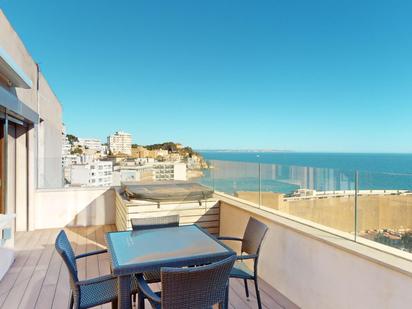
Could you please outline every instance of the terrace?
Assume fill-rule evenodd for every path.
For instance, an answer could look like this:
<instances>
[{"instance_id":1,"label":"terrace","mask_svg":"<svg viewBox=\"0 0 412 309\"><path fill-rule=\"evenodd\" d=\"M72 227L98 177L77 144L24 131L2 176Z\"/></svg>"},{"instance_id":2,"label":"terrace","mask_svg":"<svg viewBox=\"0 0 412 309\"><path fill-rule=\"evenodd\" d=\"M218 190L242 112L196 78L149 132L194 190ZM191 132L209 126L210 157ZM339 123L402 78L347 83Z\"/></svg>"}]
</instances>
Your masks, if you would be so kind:
<instances>
[{"instance_id":1,"label":"terrace","mask_svg":"<svg viewBox=\"0 0 412 309\"><path fill-rule=\"evenodd\" d=\"M19 232L16 236L16 260L6 276L0 283L0 308L68 308L70 291L68 272L61 258L54 249L54 241L59 229L44 229L30 232ZM79 254L99 249L105 248L104 233L117 230L115 225L100 225L102 226L72 227L65 229L74 247L76 254ZM78 263L80 280L92 278L110 273L110 261L107 253L97 256L89 257ZM261 280L261 294L264 308L278 309L283 308L299 308L265 282ZM244 296L244 285L237 279L231 279L230 288L230 308L256 308L256 299L253 289L248 302ZM111 308L110 303L95 308ZM148 302L146 308L150 308Z\"/></svg>"},{"instance_id":2,"label":"terrace","mask_svg":"<svg viewBox=\"0 0 412 309\"><path fill-rule=\"evenodd\" d=\"M300 170L292 167L293 180L282 175L283 184L298 184L301 189L295 194L281 194L274 191L253 190L261 183L268 184L268 179L254 178L258 174L249 163L213 162L213 168L199 181L212 184L213 195L200 201L183 198L179 201L152 201L131 199L124 195L122 188L85 188L37 189L35 200L36 204L35 225L33 231L15 233L16 260L0 284L0 308L65 308L69 299L69 283L67 270L52 244L59 229L64 228L68 233L77 254L105 247L104 232L130 229L130 219L135 217L156 216L179 214L183 225L195 223L216 235L229 235L241 237L249 218L254 217L263 222L270 228L263 245L259 267L263 308L402 308L412 301L409 291L412 287L412 261L408 252L376 242L360 233L364 229L377 229L387 225L402 225L405 230L409 219L409 191L401 186L398 190L360 190L356 184L345 182L345 188L334 185L334 190L330 190L334 179L343 179L342 175L322 170L322 185L328 184L323 191L314 192L315 187L302 184L303 179L315 177L321 172L311 167L313 175L297 176ZM107 255L87 258L79 264L80 278L90 278L110 272L110 262ZM236 279L230 279L230 308L257 308L255 295L252 287L250 300L246 299L242 282ZM388 218L377 218L363 212L357 218L361 222L351 221L357 211L365 211L374 207L381 207ZM391 209L396 212L401 208L407 218L399 218L388 213ZM259 170L281 170L285 167L260 165ZM228 242L230 246L239 251L235 244ZM276 185L280 180L272 175ZM227 179L233 186L227 186ZM393 216L394 222L387 221ZM286 203L299 203L292 206Z\"/></svg>"}]
</instances>

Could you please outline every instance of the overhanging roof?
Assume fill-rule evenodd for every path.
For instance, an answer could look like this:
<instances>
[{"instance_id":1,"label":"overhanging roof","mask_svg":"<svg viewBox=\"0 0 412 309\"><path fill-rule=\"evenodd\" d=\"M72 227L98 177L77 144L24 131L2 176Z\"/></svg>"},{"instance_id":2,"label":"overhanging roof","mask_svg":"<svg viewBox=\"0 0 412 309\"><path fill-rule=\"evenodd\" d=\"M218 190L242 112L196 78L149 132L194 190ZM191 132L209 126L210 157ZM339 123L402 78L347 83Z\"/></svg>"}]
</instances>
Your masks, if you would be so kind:
<instances>
[{"instance_id":1,"label":"overhanging roof","mask_svg":"<svg viewBox=\"0 0 412 309\"><path fill-rule=\"evenodd\" d=\"M8 53L4 49L0 47L0 74L6 78L11 84L14 87L29 89L32 87L32 82L28 76L24 72L14 61Z\"/></svg>"},{"instance_id":2,"label":"overhanging roof","mask_svg":"<svg viewBox=\"0 0 412 309\"><path fill-rule=\"evenodd\" d=\"M7 109L8 113L12 112L15 116L20 117L29 122L35 123L39 123L39 117L38 113L21 101L14 95L2 87L0 87L0 108L3 107Z\"/></svg>"}]
</instances>

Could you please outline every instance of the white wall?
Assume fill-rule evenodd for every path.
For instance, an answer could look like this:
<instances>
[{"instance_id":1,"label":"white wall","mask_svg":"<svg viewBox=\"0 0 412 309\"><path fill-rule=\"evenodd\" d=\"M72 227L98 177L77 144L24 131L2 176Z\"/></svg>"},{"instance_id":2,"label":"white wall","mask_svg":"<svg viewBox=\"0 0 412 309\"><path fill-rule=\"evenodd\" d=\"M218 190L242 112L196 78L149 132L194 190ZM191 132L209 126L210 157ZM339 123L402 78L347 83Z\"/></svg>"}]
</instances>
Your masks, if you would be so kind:
<instances>
[{"instance_id":1,"label":"white wall","mask_svg":"<svg viewBox=\"0 0 412 309\"><path fill-rule=\"evenodd\" d=\"M11 239L5 240L0 239L0 281L6 273L13 262L15 257L15 253L13 249L14 247L14 234L12 234ZM7 216L0 214L0 234L3 231L1 230L11 228L13 227L14 215L7 215Z\"/></svg>"},{"instance_id":2,"label":"white wall","mask_svg":"<svg viewBox=\"0 0 412 309\"><path fill-rule=\"evenodd\" d=\"M220 235L242 236L245 227L250 216L254 216L269 226L269 231L262 248L259 272L259 276L301 308L317 309L328 308L363 308L411 308L412 300L412 263L383 252L340 238L265 212L246 205L226 201L221 203L221 210Z\"/></svg>"},{"instance_id":3,"label":"white wall","mask_svg":"<svg viewBox=\"0 0 412 309\"><path fill-rule=\"evenodd\" d=\"M186 181L187 179L187 171L186 164L184 163L177 163L175 164L174 165L174 180L181 180Z\"/></svg>"},{"instance_id":4,"label":"white wall","mask_svg":"<svg viewBox=\"0 0 412 309\"><path fill-rule=\"evenodd\" d=\"M57 98L53 92L47 81L42 74L40 74L39 107L38 112L42 121L40 125L38 134L40 139L39 145L40 145L38 159L41 163L39 166L39 171L42 175L38 180L38 188L62 188L63 186L62 152L62 133L63 129L62 124L62 108Z\"/></svg>"},{"instance_id":5,"label":"white wall","mask_svg":"<svg viewBox=\"0 0 412 309\"><path fill-rule=\"evenodd\" d=\"M27 139L26 128L16 125L16 135L15 144L16 148L15 150L16 154L15 179L15 190L16 198L15 196L16 210L16 231L25 231L27 228L28 218L27 214L28 192L28 162L27 143Z\"/></svg>"},{"instance_id":6,"label":"white wall","mask_svg":"<svg viewBox=\"0 0 412 309\"><path fill-rule=\"evenodd\" d=\"M70 166L70 180L72 185L89 185L90 175L90 168L85 165L74 165Z\"/></svg>"},{"instance_id":7,"label":"white wall","mask_svg":"<svg viewBox=\"0 0 412 309\"><path fill-rule=\"evenodd\" d=\"M3 48L30 79L33 85L31 89L15 88L6 89L26 105L39 114L42 122L38 127L39 131L37 133L40 139L39 158L39 167L41 175L38 185L43 188L51 188L62 187L63 183L63 179L61 165L62 143L62 108L57 97L41 72L38 77L36 63L4 14L0 7L0 47ZM37 79L39 79L39 92L37 92Z\"/></svg>"},{"instance_id":8,"label":"white wall","mask_svg":"<svg viewBox=\"0 0 412 309\"><path fill-rule=\"evenodd\" d=\"M115 220L115 197L113 189L107 188L65 188L63 189L37 190L35 194L35 229L54 228L61 228L65 226L82 226L95 225L114 224Z\"/></svg>"},{"instance_id":9,"label":"white wall","mask_svg":"<svg viewBox=\"0 0 412 309\"><path fill-rule=\"evenodd\" d=\"M28 224L30 229L34 229L35 208L34 210L35 188L40 187L63 187L63 178L61 164L62 140L62 106L42 73L38 74L36 63L0 8L0 46L24 72L30 79L33 85L32 89L14 88L0 82L0 94L3 94L0 101L0 105L4 105L12 99L12 102L20 101L33 112L38 113L41 120L40 124L34 124L30 121L26 121L30 126L27 136L20 138L17 133L17 147L13 153L9 153L8 164L14 167L9 169L7 183L10 189L8 193L8 212L18 212L16 222L18 230L24 230ZM25 137L28 137L28 160L23 162L25 155ZM16 155L17 159L11 158L11 154ZM13 148L15 143L11 140L10 144ZM39 91L37 91L37 84L39 80ZM16 175L10 174L16 169ZM15 109L16 114L21 112ZM40 177L36 177L38 171Z\"/></svg>"}]
</instances>

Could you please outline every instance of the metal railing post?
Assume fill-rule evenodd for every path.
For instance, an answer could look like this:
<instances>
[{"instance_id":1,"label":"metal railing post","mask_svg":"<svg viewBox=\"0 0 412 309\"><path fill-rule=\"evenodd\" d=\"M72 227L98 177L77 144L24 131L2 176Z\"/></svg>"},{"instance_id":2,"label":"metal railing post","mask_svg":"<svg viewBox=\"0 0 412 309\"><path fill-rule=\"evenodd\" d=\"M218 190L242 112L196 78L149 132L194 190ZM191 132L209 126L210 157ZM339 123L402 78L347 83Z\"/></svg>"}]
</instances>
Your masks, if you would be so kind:
<instances>
[{"instance_id":1,"label":"metal railing post","mask_svg":"<svg viewBox=\"0 0 412 309\"><path fill-rule=\"evenodd\" d=\"M258 169L259 185L259 205L261 208L262 204L262 197L261 182L261 164L259 161L258 165Z\"/></svg>"},{"instance_id":2,"label":"metal railing post","mask_svg":"<svg viewBox=\"0 0 412 309\"><path fill-rule=\"evenodd\" d=\"M354 226L355 232L354 239L355 243L357 241L358 227L358 201L359 183L359 172L357 171L355 171L355 205L354 222Z\"/></svg>"}]
</instances>

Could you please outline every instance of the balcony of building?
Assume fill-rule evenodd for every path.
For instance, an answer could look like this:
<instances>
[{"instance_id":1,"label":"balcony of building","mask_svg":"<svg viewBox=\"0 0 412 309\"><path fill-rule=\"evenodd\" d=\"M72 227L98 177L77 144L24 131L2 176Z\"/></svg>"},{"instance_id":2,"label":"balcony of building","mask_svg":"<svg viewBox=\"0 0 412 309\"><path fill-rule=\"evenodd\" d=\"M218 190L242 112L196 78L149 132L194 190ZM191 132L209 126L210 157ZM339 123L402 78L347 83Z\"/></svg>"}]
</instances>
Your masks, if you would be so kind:
<instances>
[{"instance_id":1,"label":"balcony of building","mask_svg":"<svg viewBox=\"0 0 412 309\"><path fill-rule=\"evenodd\" d=\"M407 190L393 191L388 190L376 191L325 191L321 193L302 191L297 192L302 196L288 194L279 199L262 192L257 195L250 192L254 187L248 178L249 192L240 187L240 171L250 171L250 167L240 168L237 164L231 171L237 171L236 193L219 191L217 169L214 178L203 180L214 184L214 195L201 201L185 200L170 202L140 201L126 198L119 187L87 188L37 189L35 196L35 210L33 231L15 233L16 260L0 282L0 308L66 308L69 300L69 282L67 270L54 249L53 244L57 232L63 228L67 231L77 254L105 247L104 234L109 231L130 229L130 218L134 216L158 216L168 214L180 214L181 224L197 224L215 235L229 235L241 237L249 218L254 217L263 222L270 228L263 244L259 266L259 274L264 308L408 308L412 302L412 260L408 252L374 242L353 234L345 216L352 208L344 203L375 201L379 195L389 207L398 207L401 201L405 202L404 207L409 207ZM110 263L107 255L84 259L79 265L81 278L89 278L110 272ZM246 298L242 282L230 279L230 308L256 308L256 298L252 288L250 299ZM331 196L338 201L340 218L329 207ZM303 201L310 201L306 212L294 204L284 204ZM369 228L373 222L382 220L357 217ZM299 178L293 170L294 177L290 182L299 183ZM269 200L273 203L282 203L281 207L269 206ZM408 210L404 210L405 223L409 219ZM316 207L321 208L324 216L320 217ZM233 243L227 243L235 249L240 250ZM305 175L304 179L311 179L313 175ZM311 218L308 212L312 209Z\"/></svg>"},{"instance_id":2,"label":"balcony of building","mask_svg":"<svg viewBox=\"0 0 412 309\"><path fill-rule=\"evenodd\" d=\"M1 290L0 297L0 308L67 308L69 304L70 289L68 272L61 258L54 249L54 241L60 229L42 229L29 232L19 232L16 236L16 258L13 265L0 283ZM77 227L66 227L65 229L74 248L76 254L79 254L100 249L106 248L104 233L117 230L115 225L101 225L99 226ZM110 273L110 260L107 254L89 257L78 263L79 280L89 279ZM243 282L238 279L231 279L230 286L230 308L257 308L255 293L252 288L249 300L245 299ZM265 282L260 280L263 307L277 309L284 308L298 308L295 305ZM111 308L110 303L99 307L106 308ZM146 302L146 308L150 308L150 304Z\"/></svg>"}]
</instances>

